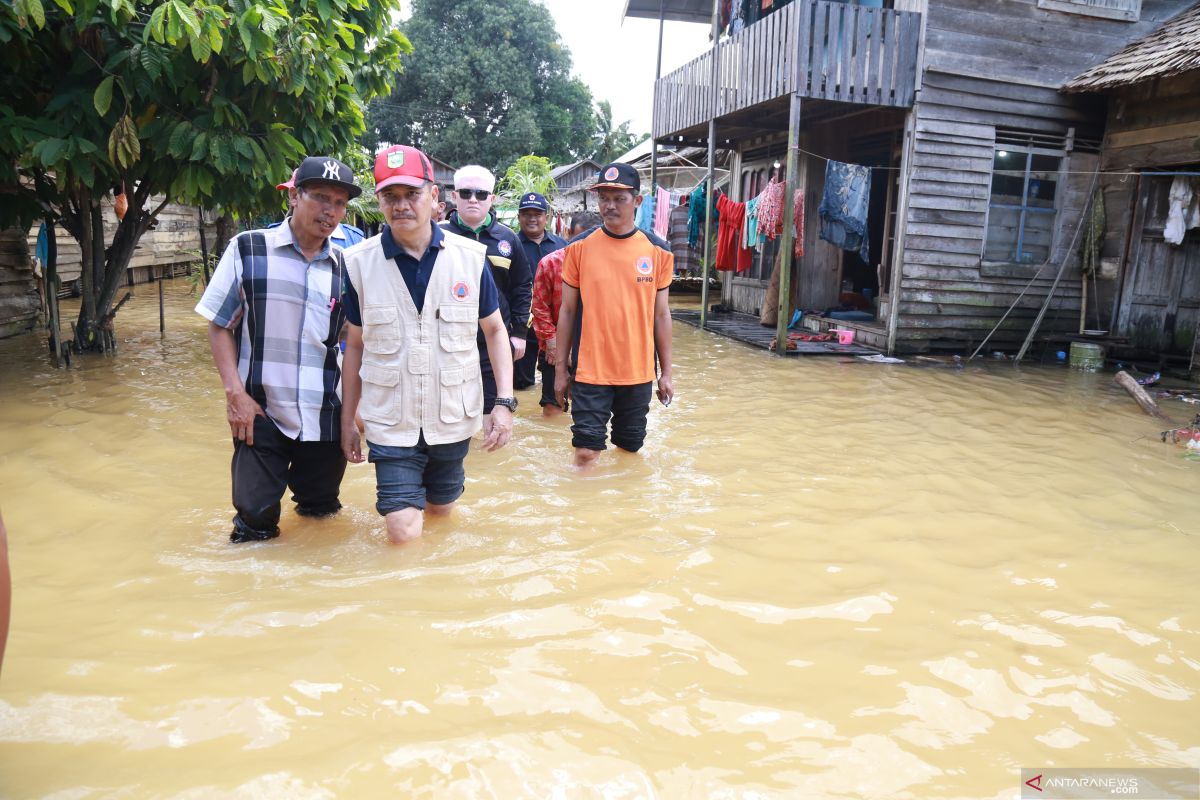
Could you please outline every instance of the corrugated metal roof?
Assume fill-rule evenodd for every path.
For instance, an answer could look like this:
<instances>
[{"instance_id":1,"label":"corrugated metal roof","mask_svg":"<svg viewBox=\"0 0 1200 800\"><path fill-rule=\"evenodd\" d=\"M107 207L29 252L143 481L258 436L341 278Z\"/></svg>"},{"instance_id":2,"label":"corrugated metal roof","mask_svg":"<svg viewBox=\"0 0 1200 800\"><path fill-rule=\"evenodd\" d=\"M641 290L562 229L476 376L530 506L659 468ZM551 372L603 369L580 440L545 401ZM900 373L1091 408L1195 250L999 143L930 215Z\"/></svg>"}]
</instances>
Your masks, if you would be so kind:
<instances>
[{"instance_id":1,"label":"corrugated metal roof","mask_svg":"<svg viewBox=\"0 0 1200 800\"><path fill-rule=\"evenodd\" d=\"M579 161L553 168L550 173L552 178L556 180L563 175L581 166L587 165L590 170L594 171L598 171L601 165L590 159L584 159Z\"/></svg>"},{"instance_id":2,"label":"corrugated metal roof","mask_svg":"<svg viewBox=\"0 0 1200 800\"><path fill-rule=\"evenodd\" d=\"M626 0L623 17L644 18L658 20L661 11L664 20L711 24L713 12L713 0Z\"/></svg>"},{"instance_id":3,"label":"corrugated metal roof","mask_svg":"<svg viewBox=\"0 0 1200 800\"><path fill-rule=\"evenodd\" d=\"M1165 23L1154 32L1132 43L1122 50L1063 85L1063 92L1082 92L1097 91L1136 83L1151 79L1175 75L1200 68L1200 2L1193 7Z\"/></svg>"}]
</instances>

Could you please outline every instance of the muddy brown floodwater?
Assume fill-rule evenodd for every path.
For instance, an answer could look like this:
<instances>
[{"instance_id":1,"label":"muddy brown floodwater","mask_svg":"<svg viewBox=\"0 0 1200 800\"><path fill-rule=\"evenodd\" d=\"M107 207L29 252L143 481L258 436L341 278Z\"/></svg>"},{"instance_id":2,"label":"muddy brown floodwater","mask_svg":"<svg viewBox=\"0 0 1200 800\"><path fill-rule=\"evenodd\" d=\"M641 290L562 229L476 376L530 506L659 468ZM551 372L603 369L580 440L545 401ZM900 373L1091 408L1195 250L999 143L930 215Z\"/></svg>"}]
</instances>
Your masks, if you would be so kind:
<instances>
[{"instance_id":1,"label":"muddy brown floodwater","mask_svg":"<svg viewBox=\"0 0 1200 800\"><path fill-rule=\"evenodd\" d=\"M533 392L523 392L513 444L496 454L471 453L467 492L457 512L412 546L388 547L373 508L373 468L351 466L342 492L347 508L331 521L308 521L285 509L282 538L262 545L229 545L229 441L220 386L184 284L168 286L167 335L158 336L156 291L145 286L118 317L119 356L84 358L66 372L50 368L38 337L0 341L0 505L9 530L14 583L13 627L0 686L0 796L18 798L416 797L435 798L1015 798L1021 766L1200 766L1200 521L1197 465L1155 438L1158 427L1103 375L985 363L962 370L779 358L676 324L676 403L652 412L647 447L639 457L607 456L585 477L571 469L566 423L542 421Z\"/></svg>"}]
</instances>

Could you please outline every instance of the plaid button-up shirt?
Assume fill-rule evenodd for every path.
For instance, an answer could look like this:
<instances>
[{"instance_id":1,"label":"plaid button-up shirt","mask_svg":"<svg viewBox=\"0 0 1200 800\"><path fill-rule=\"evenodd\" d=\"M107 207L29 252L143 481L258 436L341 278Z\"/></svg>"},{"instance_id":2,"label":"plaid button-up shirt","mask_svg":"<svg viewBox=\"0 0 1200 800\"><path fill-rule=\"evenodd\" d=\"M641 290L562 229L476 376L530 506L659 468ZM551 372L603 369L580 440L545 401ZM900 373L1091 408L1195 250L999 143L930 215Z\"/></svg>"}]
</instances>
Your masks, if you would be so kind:
<instances>
[{"instance_id":1,"label":"plaid button-up shirt","mask_svg":"<svg viewBox=\"0 0 1200 800\"><path fill-rule=\"evenodd\" d=\"M310 263L295 243L290 225L285 224L273 229L245 232L236 237L226 249L195 311L210 321L234 332L238 353L238 370L248 394L256 400L283 434L298 441L336 441L340 439L340 402L339 336L345 317L340 300L344 271L342 254L327 241L324 248Z\"/></svg>"}]
</instances>

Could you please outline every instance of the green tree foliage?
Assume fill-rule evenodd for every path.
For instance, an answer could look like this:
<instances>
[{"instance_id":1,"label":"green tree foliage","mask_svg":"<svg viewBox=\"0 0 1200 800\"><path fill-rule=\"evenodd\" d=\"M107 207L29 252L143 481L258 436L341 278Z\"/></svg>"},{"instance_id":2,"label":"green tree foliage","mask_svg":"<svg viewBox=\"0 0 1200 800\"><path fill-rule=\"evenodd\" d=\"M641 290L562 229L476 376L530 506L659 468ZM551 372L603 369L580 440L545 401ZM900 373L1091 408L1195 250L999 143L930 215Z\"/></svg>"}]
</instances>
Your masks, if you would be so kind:
<instances>
[{"instance_id":1,"label":"green tree foliage","mask_svg":"<svg viewBox=\"0 0 1200 800\"><path fill-rule=\"evenodd\" d=\"M631 122L627 120L614 127L611 105L608 100L598 102L595 117L595 132L593 136L593 152L591 158L601 164L608 163L619 157L649 137L645 134L639 135L633 133L629 130Z\"/></svg>"},{"instance_id":2,"label":"green tree foliage","mask_svg":"<svg viewBox=\"0 0 1200 800\"><path fill-rule=\"evenodd\" d=\"M593 129L591 90L571 74L571 56L558 37L550 11L532 0L414 0L412 17L404 24L415 50L404 58L404 74L396 80L391 96L377 100L370 106L368 144L374 147L379 141L413 144L451 164L479 163L498 172L518 157L531 151L542 153L557 163L567 163L588 155Z\"/></svg>"},{"instance_id":3,"label":"green tree foliage","mask_svg":"<svg viewBox=\"0 0 1200 800\"><path fill-rule=\"evenodd\" d=\"M515 204L522 195L533 192L549 197L558 191L555 182L551 175L552 165L549 159L535 155L527 155L520 158L510 166L499 182L498 193L511 204Z\"/></svg>"},{"instance_id":4,"label":"green tree foliage","mask_svg":"<svg viewBox=\"0 0 1200 800\"><path fill-rule=\"evenodd\" d=\"M30 200L79 241L83 254L83 300L75 338L81 349L96 349L110 331L114 300L137 242L169 201L245 210L279 206L275 187L304 155L340 152L364 132L363 102L388 90L408 43L392 24L400 0L225 0L52 0L8 0L0 5L0 191L18 198L6 208L28 211ZM110 242L105 239L100 201L107 193L124 190L130 206Z\"/></svg>"}]
</instances>

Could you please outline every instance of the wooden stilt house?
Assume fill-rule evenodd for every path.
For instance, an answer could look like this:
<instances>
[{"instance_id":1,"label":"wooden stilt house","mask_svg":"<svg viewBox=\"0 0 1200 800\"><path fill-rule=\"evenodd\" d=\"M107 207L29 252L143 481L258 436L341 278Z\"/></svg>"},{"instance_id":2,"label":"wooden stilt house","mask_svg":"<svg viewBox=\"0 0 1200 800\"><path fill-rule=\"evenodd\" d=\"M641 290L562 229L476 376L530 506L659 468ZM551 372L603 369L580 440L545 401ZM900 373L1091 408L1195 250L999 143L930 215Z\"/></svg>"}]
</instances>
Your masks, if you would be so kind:
<instances>
[{"instance_id":1,"label":"wooden stilt house","mask_svg":"<svg viewBox=\"0 0 1200 800\"><path fill-rule=\"evenodd\" d=\"M1128 344L1135 355L1161 358L1165 362L1185 360L1200 368L1200 335L1200 213L1186 220L1187 212L1200 206L1200 2L1192 8L1166 22L1160 28L1066 83L1064 91L1074 93L1101 93L1107 100L1108 114L1101 156L1105 219L1101 269L1091 271L1085 283L1090 304L1082 316L1085 325L1107 330ZM1171 229L1172 213L1177 215L1175 231Z\"/></svg>"},{"instance_id":2,"label":"wooden stilt house","mask_svg":"<svg viewBox=\"0 0 1200 800\"><path fill-rule=\"evenodd\" d=\"M1024 340L1042 307L1041 335L1077 333L1082 299L1080 270L1072 254L1096 176L1105 121L1104 105L1096 96L1060 93L1062 84L1192 5L1184 0L862 0L772 0L733 0L733 16L744 24L723 28L720 0L627 0L626 15L712 23L715 46L656 82L653 134L657 147L705 146L733 151L732 200L745 201L757 195L773 175L786 179L787 220L795 188L804 203L803 256L783 259L778 336L791 315L787 299L794 284L797 302L822 324L857 328L859 341L893 352L966 351L989 338L989 349L1014 350ZM871 166L867 259L821 240L820 207L828 160ZM759 248L750 270L723 274L722 302L742 312L760 313L777 253L793 253L789 224L780 239ZM853 308L855 320L837 319Z\"/></svg>"}]
</instances>

